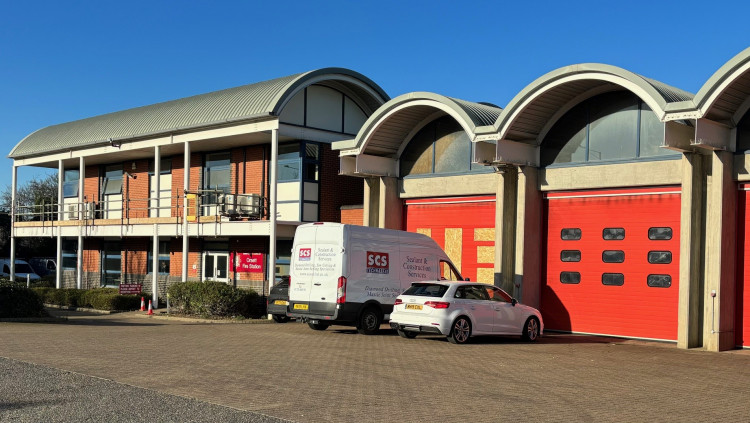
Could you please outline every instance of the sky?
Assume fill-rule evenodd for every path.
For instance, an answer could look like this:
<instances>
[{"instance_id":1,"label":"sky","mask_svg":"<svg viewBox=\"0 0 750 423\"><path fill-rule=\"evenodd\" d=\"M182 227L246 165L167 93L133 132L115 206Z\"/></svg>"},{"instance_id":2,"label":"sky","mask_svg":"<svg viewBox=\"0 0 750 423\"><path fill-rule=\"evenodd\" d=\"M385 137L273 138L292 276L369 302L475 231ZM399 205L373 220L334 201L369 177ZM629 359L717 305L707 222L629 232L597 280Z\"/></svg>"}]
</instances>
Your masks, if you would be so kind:
<instances>
[{"instance_id":1,"label":"sky","mask_svg":"<svg viewBox=\"0 0 750 423\"><path fill-rule=\"evenodd\" d=\"M750 45L749 2L743 1L543 1L514 2L492 1L293 1L166 1L162 0L94 1L5 1L0 2L0 149L6 156L19 141L37 129L78 119L242 85L329 66L346 67L362 73L380 85L392 98L411 91L428 91L472 101L486 101L503 107L530 82L550 71L571 64L594 62L618 66L691 92L696 93L718 68ZM51 171L32 167L20 167L19 183ZM7 158L0 161L0 184L9 184L12 162Z\"/></svg>"}]
</instances>

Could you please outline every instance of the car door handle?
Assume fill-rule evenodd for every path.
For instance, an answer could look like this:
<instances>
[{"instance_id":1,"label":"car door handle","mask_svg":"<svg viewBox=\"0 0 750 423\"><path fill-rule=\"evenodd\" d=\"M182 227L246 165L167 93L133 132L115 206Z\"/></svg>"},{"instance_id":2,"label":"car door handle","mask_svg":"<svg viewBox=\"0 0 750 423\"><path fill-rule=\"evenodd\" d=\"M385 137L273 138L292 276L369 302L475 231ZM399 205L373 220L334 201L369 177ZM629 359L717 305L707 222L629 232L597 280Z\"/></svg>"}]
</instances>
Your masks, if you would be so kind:
<instances>
[{"instance_id":1,"label":"car door handle","mask_svg":"<svg viewBox=\"0 0 750 423\"><path fill-rule=\"evenodd\" d=\"M472 305L471 307L470 305L471 310L474 310L475 308L476 307Z\"/></svg>"},{"instance_id":2,"label":"car door handle","mask_svg":"<svg viewBox=\"0 0 750 423\"><path fill-rule=\"evenodd\" d=\"M323 284L319 283L314 283L315 286L320 286Z\"/></svg>"}]
</instances>

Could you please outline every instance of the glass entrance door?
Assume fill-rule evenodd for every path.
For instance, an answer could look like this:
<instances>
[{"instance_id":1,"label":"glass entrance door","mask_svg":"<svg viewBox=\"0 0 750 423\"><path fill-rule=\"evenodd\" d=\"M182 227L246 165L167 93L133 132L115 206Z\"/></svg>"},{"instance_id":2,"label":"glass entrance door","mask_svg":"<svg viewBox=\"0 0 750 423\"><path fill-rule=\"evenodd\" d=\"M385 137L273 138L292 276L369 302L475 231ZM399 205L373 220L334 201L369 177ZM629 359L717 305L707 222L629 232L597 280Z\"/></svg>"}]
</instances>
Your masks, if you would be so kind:
<instances>
[{"instance_id":1,"label":"glass entrance door","mask_svg":"<svg viewBox=\"0 0 750 423\"><path fill-rule=\"evenodd\" d=\"M211 280L225 282L229 282L229 254L225 252L204 252L203 257L203 264L202 281Z\"/></svg>"}]
</instances>

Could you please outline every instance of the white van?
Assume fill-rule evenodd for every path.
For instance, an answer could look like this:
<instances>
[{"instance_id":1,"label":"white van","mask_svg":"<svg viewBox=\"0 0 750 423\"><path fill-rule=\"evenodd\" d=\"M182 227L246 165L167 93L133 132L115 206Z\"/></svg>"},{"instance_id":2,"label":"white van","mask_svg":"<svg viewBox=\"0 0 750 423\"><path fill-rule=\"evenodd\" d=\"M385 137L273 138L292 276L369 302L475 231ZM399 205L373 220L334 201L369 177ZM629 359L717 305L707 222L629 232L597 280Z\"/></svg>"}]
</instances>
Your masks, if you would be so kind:
<instances>
[{"instance_id":1,"label":"white van","mask_svg":"<svg viewBox=\"0 0 750 423\"><path fill-rule=\"evenodd\" d=\"M359 332L365 334L376 334L380 325L391 313L395 299L415 281L444 280L462 280L461 276L444 251L429 236L409 232L335 223L319 222L300 225L295 233L290 266L289 315L307 323L313 330L324 330L331 324L356 326Z\"/></svg>"}]
</instances>

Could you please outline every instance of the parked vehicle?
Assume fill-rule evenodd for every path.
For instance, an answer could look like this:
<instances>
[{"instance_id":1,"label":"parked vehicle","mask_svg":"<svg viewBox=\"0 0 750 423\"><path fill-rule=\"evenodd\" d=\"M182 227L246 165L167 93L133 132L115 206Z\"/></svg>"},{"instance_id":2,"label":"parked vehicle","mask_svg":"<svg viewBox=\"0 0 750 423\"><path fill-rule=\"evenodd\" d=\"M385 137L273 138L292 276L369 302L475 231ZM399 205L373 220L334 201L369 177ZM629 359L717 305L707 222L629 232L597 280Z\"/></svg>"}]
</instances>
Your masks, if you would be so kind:
<instances>
[{"instance_id":1,"label":"parked vehicle","mask_svg":"<svg viewBox=\"0 0 750 423\"><path fill-rule=\"evenodd\" d=\"M39 275L35 273L31 266L25 260L15 259L15 273L16 281L25 281L28 274L29 280L36 280L41 279ZM0 277L6 278L10 278L10 266L11 262L10 259L0 259L0 268L3 272L0 272Z\"/></svg>"},{"instance_id":2,"label":"parked vehicle","mask_svg":"<svg viewBox=\"0 0 750 423\"><path fill-rule=\"evenodd\" d=\"M267 313L272 315L273 320L278 323L285 323L291 319L287 314L289 301L289 276L283 276L280 281L271 288L267 301Z\"/></svg>"},{"instance_id":3,"label":"parked vehicle","mask_svg":"<svg viewBox=\"0 0 750 423\"><path fill-rule=\"evenodd\" d=\"M32 258L28 260L29 264L35 272L37 274L41 277L56 273L56 259L52 258Z\"/></svg>"},{"instance_id":4,"label":"parked vehicle","mask_svg":"<svg viewBox=\"0 0 750 423\"><path fill-rule=\"evenodd\" d=\"M414 284L395 300L394 310L390 317L390 325L403 338L414 338L419 334L434 334L445 335L452 344L463 344L469 341L470 337L477 335L519 335L526 341L536 341L543 333L543 321L540 312L534 308L521 304L501 289L490 284L470 283L436 282L427 281Z\"/></svg>"},{"instance_id":5,"label":"parked vehicle","mask_svg":"<svg viewBox=\"0 0 750 423\"><path fill-rule=\"evenodd\" d=\"M376 334L383 320L391 313L395 298L414 282L424 280L462 280L461 276L444 251L430 238L425 235L409 232L336 223L317 223L299 225L296 231L293 245L290 269L289 315L307 323L313 330L324 330L330 325L354 325L361 334Z\"/></svg>"}]
</instances>

